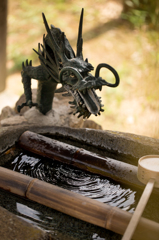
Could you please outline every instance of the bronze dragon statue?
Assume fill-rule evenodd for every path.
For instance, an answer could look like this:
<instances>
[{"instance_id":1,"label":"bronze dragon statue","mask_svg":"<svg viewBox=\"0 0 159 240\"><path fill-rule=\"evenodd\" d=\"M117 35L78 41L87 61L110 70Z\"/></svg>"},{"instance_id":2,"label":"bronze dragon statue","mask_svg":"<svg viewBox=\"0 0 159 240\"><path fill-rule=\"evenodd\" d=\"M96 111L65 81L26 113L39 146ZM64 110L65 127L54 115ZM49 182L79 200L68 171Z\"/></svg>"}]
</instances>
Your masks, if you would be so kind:
<instances>
[{"instance_id":1,"label":"bronze dragon statue","mask_svg":"<svg viewBox=\"0 0 159 240\"><path fill-rule=\"evenodd\" d=\"M38 43L38 52L34 49L33 49L38 55L40 61L40 65L35 67L32 66L32 61L24 63L22 63L22 80L24 88L24 92L26 97L26 102L17 108L19 112L25 106L30 106L28 107L36 106L41 113L45 114L52 109L52 105L55 92L66 92L73 97L74 101L69 102L72 106L74 115L78 113L78 117L89 118L91 114L98 115L103 111L100 97L98 97L95 91L97 89L101 90L102 86L117 87L119 84L119 76L115 69L108 64L102 63L98 65L95 72L95 77L89 72L95 68L89 63L87 57L84 61L82 50L83 42L82 34L83 20L83 14L84 10L82 8L80 19L78 33L76 55L64 33L60 29L53 26L49 27L44 14L42 13L44 24L46 29L47 35L43 34L43 44ZM115 83L110 83L106 81L99 76L100 70L103 67L108 69L115 75ZM37 99L37 103L32 103L31 78L38 80ZM58 83L62 84L61 88L56 90Z\"/></svg>"}]
</instances>

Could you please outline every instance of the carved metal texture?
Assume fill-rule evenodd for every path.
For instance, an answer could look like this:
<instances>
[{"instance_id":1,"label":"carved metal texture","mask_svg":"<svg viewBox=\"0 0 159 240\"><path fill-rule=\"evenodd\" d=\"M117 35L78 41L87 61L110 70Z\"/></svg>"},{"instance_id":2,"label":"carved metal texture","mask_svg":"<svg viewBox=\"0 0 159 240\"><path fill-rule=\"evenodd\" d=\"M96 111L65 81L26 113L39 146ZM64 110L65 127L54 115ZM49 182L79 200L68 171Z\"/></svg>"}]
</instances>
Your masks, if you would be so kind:
<instances>
[{"instance_id":1,"label":"carved metal texture","mask_svg":"<svg viewBox=\"0 0 159 240\"><path fill-rule=\"evenodd\" d=\"M99 89L101 91L103 86L116 87L119 85L119 76L115 69L106 63L102 63L97 66L94 77L90 72L95 68L89 63L87 57L84 61L83 54L83 40L82 36L83 20L83 16L84 10L82 9L80 18L77 42L77 49L75 53L64 33L60 29L53 26L52 24L50 28L43 12L42 15L47 34L43 36L43 44L38 43L38 51L34 50L38 56L40 61L40 65L36 67L32 67L32 62L27 60L25 64L22 64L22 80L24 88L24 92L26 97L26 102L17 108L19 112L23 106L28 106L30 107L35 106L44 114L45 114L52 109L52 104L55 91L56 92L68 92L62 95L70 95L73 97L73 101L69 102L73 110L72 112L74 115L78 113L78 117L89 118L91 114L98 115L103 111L101 102L101 98L97 96L95 90ZM115 83L110 83L100 77L100 72L101 68L107 68L112 72L115 78ZM32 103L31 82L31 78L38 80L37 99L37 103ZM62 84L61 88L56 90L58 82Z\"/></svg>"}]
</instances>

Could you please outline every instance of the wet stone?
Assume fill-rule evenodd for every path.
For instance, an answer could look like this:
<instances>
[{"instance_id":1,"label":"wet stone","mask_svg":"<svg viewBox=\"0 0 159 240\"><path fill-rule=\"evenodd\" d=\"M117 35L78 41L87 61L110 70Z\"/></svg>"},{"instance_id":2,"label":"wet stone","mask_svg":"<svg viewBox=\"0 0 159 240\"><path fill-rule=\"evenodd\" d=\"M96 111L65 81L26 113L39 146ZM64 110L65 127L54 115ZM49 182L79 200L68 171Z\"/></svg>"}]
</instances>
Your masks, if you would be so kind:
<instances>
[{"instance_id":1,"label":"wet stone","mask_svg":"<svg viewBox=\"0 0 159 240\"><path fill-rule=\"evenodd\" d=\"M49 238L49 235L41 229L38 228L23 220L11 213L5 209L1 207L0 208L0 235L2 238L0 239L7 240L47 240L51 239L53 240L53 238Z\"/></svg>"}]
</instances>

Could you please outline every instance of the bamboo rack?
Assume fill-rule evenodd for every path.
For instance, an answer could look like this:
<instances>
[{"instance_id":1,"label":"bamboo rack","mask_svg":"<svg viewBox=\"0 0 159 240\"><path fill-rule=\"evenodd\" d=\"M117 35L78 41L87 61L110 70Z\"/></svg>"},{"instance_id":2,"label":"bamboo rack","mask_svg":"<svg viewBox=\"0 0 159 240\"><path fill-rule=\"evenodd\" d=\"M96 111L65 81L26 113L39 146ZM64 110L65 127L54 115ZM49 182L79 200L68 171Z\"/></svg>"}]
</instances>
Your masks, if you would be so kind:
<instances>
[{"instance_id":1,"label":"bamboo rack","mask_svg":"<svg viewBox=\"0 0 159 240\"><path fill-rule=\"evenodd\" d=\"M138 181L137 177L137 167L126 163L109 158L105 158L94 153L59 141L34 133L30 131L26 131L21 135L19 139L18 144L21 148L45 157L63 162L77 167L81 169L108 177L121 183L124 183L129 185L133 185L139 187L143 187L143 184Z\"/></svg>"},{"instance_id":2,"label":"bamboo rack","mask_svg":"<svg viewBox=\"0 0 159 240\"><path fill-rule=\"evenodd\" d=\"M44 205L74 217L96 225L113 231L120 234L124 234L127 226L133 214L122 210L97 201L83 196L79 194L66 190L40 180L36 179L30 177L2 167L0 167L0 188L9 191L13 193L37 202ZM159 240L159 224L150 220L141 217L138 226L134 234L133 239L148 240Z\"/></svg>"}]
</instances>

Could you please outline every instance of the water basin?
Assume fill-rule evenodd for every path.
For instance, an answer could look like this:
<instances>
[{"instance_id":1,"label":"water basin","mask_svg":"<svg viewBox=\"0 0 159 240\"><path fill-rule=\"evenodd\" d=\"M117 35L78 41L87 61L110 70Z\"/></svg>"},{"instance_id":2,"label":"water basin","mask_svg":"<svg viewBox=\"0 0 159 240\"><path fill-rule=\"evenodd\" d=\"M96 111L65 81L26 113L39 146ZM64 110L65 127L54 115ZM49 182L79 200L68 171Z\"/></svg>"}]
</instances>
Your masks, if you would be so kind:
<instances>
[{"instance_id":1,"label":"water basin","mask_svg":"<svg viewBox=\"0 0 159 240\"><path fill-rule=\"evenodd\" d=\"M75 167L64 164L60 162L42 157L35 154L24 151L21 151L18 156L8 161L4 166L5 167L24 174L47 182L74 192L79 193L85 196L110 205L120 208L125 211L134 212L136 206L141 195L141 191L128 186L119 184L119 183L107 178L81 170ZM45 230L58 239L95 239L100 240L121 239L120 235L74 218L47 207L11 194L0 190L0 205L17 215L21 218ZM152 206L155 201L155 205L159 210L159 206L156 196L151 196L151 204L149 204L145 212L145 217L151 218L153 220L159 220L156 211L152 211Z\"/></svg>"}]
</instances>

